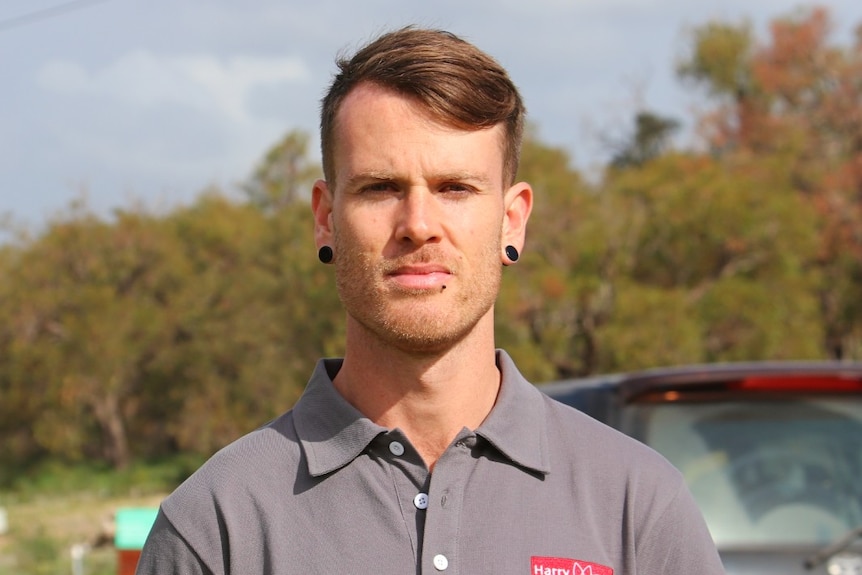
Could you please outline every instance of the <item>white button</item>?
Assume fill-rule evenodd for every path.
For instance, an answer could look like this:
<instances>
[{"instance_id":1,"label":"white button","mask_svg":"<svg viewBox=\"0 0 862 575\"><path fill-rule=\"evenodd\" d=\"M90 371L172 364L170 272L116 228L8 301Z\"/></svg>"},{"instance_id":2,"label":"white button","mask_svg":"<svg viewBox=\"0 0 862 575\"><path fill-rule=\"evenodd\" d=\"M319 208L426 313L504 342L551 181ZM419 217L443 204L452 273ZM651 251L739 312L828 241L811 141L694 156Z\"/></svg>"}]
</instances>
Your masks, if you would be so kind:
<instances>
[{"instance_id":1,"label":"white button","mask_svg":"<svg viewBox=\"0 0 862 575\"><path fill-rule=\"evenodd\" d=\"M443 554L437 554L433 559L433 564L435 568L439 571L445 571L448 567L448 559Z\"/></svg>"},{"instance_id":2,"label":"white button","mask_svg":"<svg viewBox=\"0 0 862 575\"><path fill-rule=\"evenodd\" d=\"M418 493L414 498L413 502L416 508L422 510L426 509L428 507L429 499L427 494L423 493Z\"/></svg>"},{"instance_id":3,"label":"white button","mask_svg":"<svg viewBox=\"0 0 862 575\"><path fill-rule=\"evenodd\" d=\"M389 449L392 454L396 456L400 456L404 454L405 450L404 446L400 442L396 441L392 441L389 445Z\"/></svg>"}]
</instances>

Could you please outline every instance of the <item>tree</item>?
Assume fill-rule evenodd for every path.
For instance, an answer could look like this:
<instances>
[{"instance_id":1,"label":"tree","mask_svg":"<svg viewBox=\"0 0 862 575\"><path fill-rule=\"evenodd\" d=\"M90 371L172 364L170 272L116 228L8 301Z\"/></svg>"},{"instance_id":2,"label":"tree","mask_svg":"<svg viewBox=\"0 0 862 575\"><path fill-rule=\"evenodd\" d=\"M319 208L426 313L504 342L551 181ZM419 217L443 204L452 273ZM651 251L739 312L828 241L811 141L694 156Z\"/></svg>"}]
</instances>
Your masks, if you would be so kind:
<instances>
[{"instance_id":1,"label":"tree","mask_svg":"<svg viewBox=\"0 0 862 575\"><path fill-rule=\"evenodd\" d=\"M106 460L120 468L131 462L128 425L135 412L145 370L171 338L170 290L177 279L170 269L175 250L155 219L142 214L120 213L116 225L108 225L84 211L52 223L45 234L29 244L22 246L5 270L4 317L9 322L5 330L6 382L16 396L32 402L24 414L34 418L32 429L36 443L42 450L75 459L87 456Z\"/></svg>"},{"instance_id":2,"label":"tree","mask_svg":"<svg viewBox=\"0 0 862 575\"><path fill-rule=\"evenodd\" d=\"M184 305L180 328L184 336L171 349L161 368L182 386L175 396L180 408L168 415L164 426L179 448L207 454L289 408L300 394L321 350L333 350L334 332L340 329L342 313L328 269L318 263L310 229L310 207L300 200L270 214L249 205L236 204L219 195L209 195L188 209L173 214L167 223L179 237L180 248L194 278L178 296Z\"/></svg>"},{"instance_id":3,"label":"tree","mask_svg":"<svg viewBox=\"0 0 862 575\"><path fill-rule=\"evenodd\" d=\"M665 153L670 146L670 140L672 136L679 128L679 122L671 118L663 117L647 111L641 111L635 115L635 130L629 141L621 143L611 159L610 166L617 169L632 167L639 167Z\"/></svg>"},{"instance_id":4,"label":"tree","mask_svg":"<svg viewBox=\"0 0 862 575\"><path fill-rule=\"evenodd\" d=\"M660 324L662 334L680 328L680 337L689 338L695 323L700 334L697 350L685 362L818 357L822 356L822 330L817 308L817 276L810 274L818 251L816 216L799 196L794 195L784 171L758 161L749 165L737 164L733 170L711 158L685 155L669 155L611 179L604 193L621 196L626 199L627 227L635 237L624 274L629 291L639 286L651 295L642 308L660 303L659 293L668 295L664 305L674 306L677 321ZM656 330L656 325L628 325L629 330ZM728 318L740 317L739 329L728 329ZM678 339L677 348L693 350L690 341ZM631 295L622 303L637 301L636 295ZM620 319L616 312L610 323ZM677 355L674 364L685 359Z\"/></svg>"},{"instance_id":5,"label":"tree","mask_svg":"<svg viewBox=\"0 0 862 575\"><path fill-rule=\"evenodd\" d=\"M717 109L703 117L701 128L715 152L734 146L738 139L757 132L751 124L750 109L756 97L757 88L749 65L754 43L753 31L748 23L737 25L721 22L710 22L693 30L691 52L677 65L677 74L683 79L705 88L708 95L717 102Z\"/></svg>"},{"instance_id":6,"label":"tree","mask_svg":"<svg viewBox=\"0 0 862 575\"><path fill-rule=\"evenodd\" d=\"M308 202L294 188L304 176L298 172L281 179L262 169L255 181L260 187L280 191L264 194L256 204L233 202L218 190L207 190L193 205L159 216L137 209L117 211L111 218L100 218L79 205L49 224L43 234L4 245L0 253L0 372L0 451L19 461L47 454L73 460L88 458L123 468L134 457L156 456L180 449L206 455L293 405L320 353L339 354L343 317L329 269L316 261ZM305 148L301 134L291 133L275 148L269 159ZM309 168L305 175L313 173L311 161L305 155L292 155L291 165Z\"/></svg>"},{"instance_id":7,"label":"tree","mask_svg":"<svg viewBox=\"0 0 862 575\"><path fill-rule=\"evenodd\" d=\"M304 132L296 130L289 132L268 151L251 178L243 187L251 203L265 210L276 211L294 203L300 199L307 199L313 181L321 176L321 168L309 159L309 135Z\"/></svg>"},{"instance_id":8,"label":"tree","mask_svg":"<svg viewBox=\"0 0 862 575\"><path fill-rule=\"evenodd\" d=\"M826 333L824 344L834 357L862 357L860 338L862 331L862 293L857 278L862 277L862 177L862 33L858 33L855 44L846 49L830 43L830 16L824 8L815 8L773 21L769 42L757 44L746 26L711 24L695 30L692 52L680 67L681 74L705 86L714 99L714 107L701 118L706 143L728 165L756 161L780 167L791 177L792 193L801 195L819 215L820 245L818 272L825 280L818 295ZM731 44L734 49L720 49Z\"/></svg>"}]
</instances>

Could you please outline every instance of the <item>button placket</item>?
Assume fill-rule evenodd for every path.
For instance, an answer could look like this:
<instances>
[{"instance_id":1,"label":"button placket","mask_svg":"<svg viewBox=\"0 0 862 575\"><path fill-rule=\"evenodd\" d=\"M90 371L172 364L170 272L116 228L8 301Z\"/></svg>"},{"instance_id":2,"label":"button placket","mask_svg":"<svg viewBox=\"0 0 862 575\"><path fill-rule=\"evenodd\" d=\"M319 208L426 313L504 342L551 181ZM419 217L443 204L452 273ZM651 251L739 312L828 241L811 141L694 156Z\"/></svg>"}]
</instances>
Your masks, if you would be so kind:
<instances>
[{"instance_id":1,"label":"button placket","mask_svg":"<svg viewBox=\"0 0 862 575\"><path fill-rule=\"evenodd\" d=\"M422 572L454 574L459 573L457 557L458 548L457 541L460 528L463 494L465 483L470 474L470 467L475 463L472 456L468 438L462 438L450 447L435 464L428 491L429 506L426 517L422 549L424 555Z\"/></svg>"},{"instance_id":2,"label":"button placket","mask_svg":"<svg viewBox=\"0 0 862 575\"><path fill-rule=\"evenodd\" d=\"M416 504L420 494L427 493L428 473L426 466L417 456L414 450L410 449L409 440L400 436L397 432L391 432L379 438L380 443L378 448L391 477L394 494L400 508L403 525L413 547L414 558L418 560L421 555L421 543L423 536L425 511L420 511Z\"/></svg>"}]
</instances>

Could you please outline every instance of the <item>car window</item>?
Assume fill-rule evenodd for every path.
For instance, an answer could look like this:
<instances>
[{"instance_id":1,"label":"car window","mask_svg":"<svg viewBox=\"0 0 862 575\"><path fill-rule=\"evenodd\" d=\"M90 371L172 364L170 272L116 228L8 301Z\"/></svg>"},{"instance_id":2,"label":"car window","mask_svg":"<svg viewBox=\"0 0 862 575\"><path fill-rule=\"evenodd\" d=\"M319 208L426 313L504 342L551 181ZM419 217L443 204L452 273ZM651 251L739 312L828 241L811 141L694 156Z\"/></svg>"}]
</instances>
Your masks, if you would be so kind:
<instances>
[{"instance_id":1,"label":"car window","mask_svg":"<svg viewBox=\"0 0 862 575\"><path fill-rule=\"evenodd\" d=\"M633 427L632 434L665 455L683 474L702 510L718 547L732 547L829 543L862 523L862 400L849 397L832 397L827 399L765 400L749 401L648 403L626 407L626 419Z\"/></svg>"}]
</instances>

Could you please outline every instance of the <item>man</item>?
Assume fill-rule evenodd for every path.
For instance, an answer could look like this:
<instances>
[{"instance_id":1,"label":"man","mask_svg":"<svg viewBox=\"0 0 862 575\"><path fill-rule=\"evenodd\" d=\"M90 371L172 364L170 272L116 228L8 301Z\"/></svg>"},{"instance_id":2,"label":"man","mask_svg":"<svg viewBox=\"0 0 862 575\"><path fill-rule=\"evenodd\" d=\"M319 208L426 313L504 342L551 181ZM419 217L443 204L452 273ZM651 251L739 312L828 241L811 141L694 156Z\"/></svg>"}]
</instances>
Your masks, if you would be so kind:
<instances>
[{"instance_id":1,"label":"man","mask_svg":"<svg viewBox=\"0 0 862 575\"><path fill-rule=\"evenodd\" d=\"M320 361L295 409L222 450L165 501L141 558L138 573L311 574L503 573L524 575L715 574L724 573L706 527L678 473L662 458L634 441L543 395L520 376L510 358L494 346L493 310L503 267L518 261L533 200L530 185L515 182L524 112L521 97L503 69L485 53L446 32L408 28L381 36L344 62L323 102L321 128L325 180L313 185L312 205L320 260L334 265L338 289L347 313L345 357Z\"/></svg>"}]
</instances>

